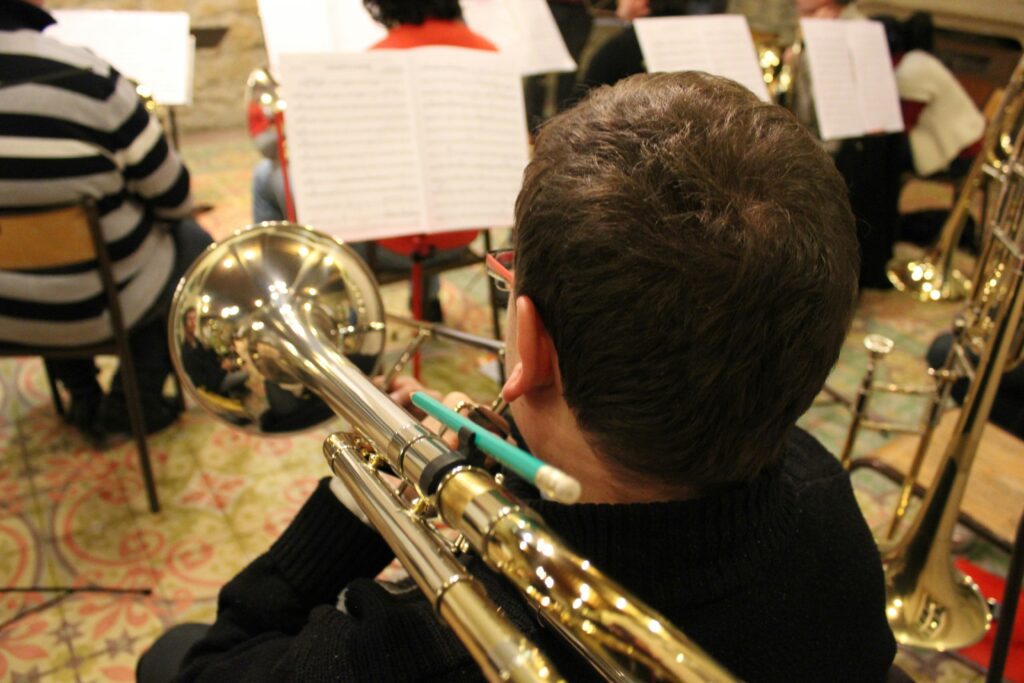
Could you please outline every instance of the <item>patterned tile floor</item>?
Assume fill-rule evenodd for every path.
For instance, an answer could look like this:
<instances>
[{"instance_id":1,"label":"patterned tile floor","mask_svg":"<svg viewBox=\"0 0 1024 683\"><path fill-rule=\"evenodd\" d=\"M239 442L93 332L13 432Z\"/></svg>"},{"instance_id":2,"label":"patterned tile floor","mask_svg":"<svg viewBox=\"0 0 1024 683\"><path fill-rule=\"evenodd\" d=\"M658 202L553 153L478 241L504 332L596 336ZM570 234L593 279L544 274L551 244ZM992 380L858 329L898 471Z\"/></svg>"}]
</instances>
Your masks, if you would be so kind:
<instances>
[{"instance_id":1,"label":"patterned tile floor","mask_svg":"<svg viewBox=\"0 0 1024 683\"><path fill-rule=\"evenodd\" d=\"M178 423L149 439L163 510L157 516L147 513L133 445L123 439L100 452L55 417L38 359L0 361L0 587L100 587L116 592L80 592L49 605L61 593L43 592L0 593L0 681L132 681L136 658L161 631L178 622L213 619L217 588L266 547L281 532L325 470L319 447L330 426L288 438L260 439L224 426L191 406ZM868 293L862 299L856 323L830 382L838 389L852 394L865 363L859 346L865 332L883 332L898 341L890 376L908 379L923 371L921 357L929 339L951 321L951 306L920 306L894 294ZM257 157L241 132L195 135L185 140L183 153L192 170L197 201L214 206L200 220L218 238L248 223L250 170ZM441 390L457 387L483 400L494 394L493 365L487 355L440 343L425 350L426 381ZM487 333L490 328L482 272L469 269L445 278L441 295L448 323L463 329ZM902 652L900 661L920 681L981 681L979 674L949 658ZM832 405L812 408L801 422L836 451L848 421L844 411ZM857 493L869 522L881 523L892 500L892 487L870 475L856 476ZM406 309L407 289L399 284L383 291L389 311ZM1005 558L975 543L974 559L1005 572ZM875 408L909 417L917 408L898 398ZM866 453L883 442L879 435L864 435L857 452ZM926 203L941 193L926 188L921 195ZM396 338L389 351L396 355L402 344ZM110 362L105 362L103 375L109 382Z\"/></svg>"}]
</instances>

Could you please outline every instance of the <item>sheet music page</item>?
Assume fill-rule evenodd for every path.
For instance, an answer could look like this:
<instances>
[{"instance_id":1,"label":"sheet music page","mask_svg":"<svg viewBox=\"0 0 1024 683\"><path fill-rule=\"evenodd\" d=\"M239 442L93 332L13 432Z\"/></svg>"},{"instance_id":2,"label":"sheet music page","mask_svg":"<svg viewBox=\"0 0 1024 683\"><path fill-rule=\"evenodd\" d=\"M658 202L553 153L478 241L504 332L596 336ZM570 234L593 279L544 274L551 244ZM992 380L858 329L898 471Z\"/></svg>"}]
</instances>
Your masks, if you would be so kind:
<instances>
[{"instance_id":1,"label":"sheet music page","mask_svg":"<svg viewBox=\"0 0 1024 683\"><path fill-rule=\"evenodd\" d=\"M285 54L280 55L281 86L288 105L285 121L293 192L299 221L343 239L356 241L423 232L426 228L423 187L410 82L410 51L380 51L371 53Z\"/></svg>"},{"instance_id":2,"label":"sheet music page","mask_svg":"<svg viewBox=\"0 0 1024 683\"><path fill-rule=\"evenodd\" d=\"M186 105L191 101L191 70L192 64L189 14L182 12L154 12L99 10L54 10L52 13L57 22L46 30L46 34L68 44L86 47L114 66L120 73L149 88L158 103L168 106Z\"/></svg>"},{"instance_id":3,"label":"sheet music page","mask_svg":"<svg viewBox=\"0 0 1024 683\"><path fill-rule=\"evenodd\" d=\"M328 20L330 15L329 4L331 0L258 0L259 14L271 72L276 77L280 77L278 72L281 54L289 53L328 53L334 51L334 30Z\"/></svg>"},{"instance_id":4,"label":"sheet music page","mask_svg":"<svg viewBox=\"0 0 1024 683\"><path fill-rule=\"evenodd\" d=\"M649 72L698 70L729 78L742 84L764 101L770 100L758 62L749 27L744 17L739 15L690 16L646 18L634 20L634 25L644 58Z\"/></svg>"},{"instance_id":5,"label":"sheet music page","mask_svg":"<svg viewBox=\"0 0 1024 683\"><path fill-rule=\"evenodd\" d=\"M770 98L759 63L750 28L745 17L741 15L721 15L717 16L691 17L698 20L703 19L702 35L710 55L716 74L732 79L743 85L765 102L769 102Z\"/></svg>"},{"instance_id":6,"label":"sheet music page","mask_svg":"<svg viewBox=\"0 0 1024 683\"><path fill-rule=\"evenodd\" d=\"M520 25L510 6L502 0L460 0L465 22L473 31L487 38L503 53L509 55L518 65L527 59L523 49L524 39Z\"/></svg>"},{"instance_id":7,"label":"sheet music page","mask_svg":"<svg viewBox=\"0 0 1024 683\"><path fill-rule=\"evenodd\" d=\"M413 72L413 90L420 114L419 131L427 203L428 231L434 232L466 228L481 228L512 225L515 201L522 183L522 174L528 160L528 140L520 75L507 56L480 51L441 47L428 47L409 51Z\"/></svg>"},{"instance_id":8,"label":"sheet music page","mask_svg":"<svg viewBox=\"0 0 1024 683\"><path fill-rule=\"evenodd\" d=\"M805 43L804 59L801 68L809 68L820 135L823 140L830 140L862 136L866 129L852 55L847 42L846 20L804 19L800 23Z\"/></svg>"},{"instance_id":9,"label":"sheet music page","mask_svg":"<svg viewBox=\"0 0 1024 683\"><path fill-rule=\"evenodd\" d=\"M659 17L635 19L633 24L648 72L666 72L695 70L713 73L713 66L710 53L701 38L699 25L689 20L693 17Z\"/></svg>"},{"instance_id":10,"label":"sheet music page","mask_svg":"<svg viewBox=\"0 0 1024 683\"><path fill-rule=\"evenodd\" d=\"M866 134L900 132L904 130L904 126L893 65L884 28L881 23L869 20L846 20L847 42L852 58L864 120Z\"/></svg>"},{"instance_id":11,"label":"sheet music page","mask_svg":"<svg viewBox=\"0 0 1024 683\"><path fill-rule=\"evenodd\" d=\"M556 72L574 72L578 67L570 54L549 6L545 0L502 0L512 11L516 17L523 37L522 56L519 66L523 76ZM466 6L469 0L462 0L462 5Z\"/></svg>"}]
</instances>

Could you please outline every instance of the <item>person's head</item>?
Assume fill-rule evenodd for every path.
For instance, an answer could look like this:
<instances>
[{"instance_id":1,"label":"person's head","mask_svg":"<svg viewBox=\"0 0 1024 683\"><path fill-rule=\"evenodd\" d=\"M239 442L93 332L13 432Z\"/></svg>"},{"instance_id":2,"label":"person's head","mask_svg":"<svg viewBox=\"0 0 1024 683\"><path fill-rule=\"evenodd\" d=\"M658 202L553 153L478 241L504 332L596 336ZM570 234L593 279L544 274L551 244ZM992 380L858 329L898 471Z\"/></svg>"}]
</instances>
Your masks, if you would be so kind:
<instances>
[{"instance_id":1,"label":"person's head","mask_svg":"<svg viewBox=\"0 0 1024 683\"><path fill-rule=\"evenodd\" d=\"M458 0L363 0L364 6L375 21L389 28L406 24L419 25L430 19L449 20L462 19L462 12Z\"/></svg>"},{"instance_id":2,"label":"person's head","mask_svg":"<svg viewBox=\"0 0 1024 683\"><path fill-rule=\"evenodd\" d=\"M185 333L187 338L194 338L197 330L197 314L194 307L190 307L183 313L183 321Z\"/></svg>"},{"instance_id":3,"label":"person's head","mask_svg":"<svg viewBox=\"0 0 1024 683\"><path fill-rule=\"evenodd\" d=\"M737 83L702 73L642 74L593 92L582 103L554 118L540 133L516 204L514 286L509 318L508 379L504 391L526 441L542 458L557 461L560 454L544 452L544 443L558 427L550 423L560 400L591 451L614 471L663 486L706 487L751 479L782 454L786 434L818 393L837 358L853 312L858 276L858 246L845 186L831 159L787 110L762 102Z\"/></svg>"},{"instance_id":4,"label":"person's head","mask_svg":"<svg viewBox=\"0 0 1024 683\"><path fill-rule=\"evenodd\" d=\"M914 12L903 24L904 39L907 50L921 50L932 53L934 45L934 28L932 19L930 14L923 12Z\"/></svg>"}]
</instances>

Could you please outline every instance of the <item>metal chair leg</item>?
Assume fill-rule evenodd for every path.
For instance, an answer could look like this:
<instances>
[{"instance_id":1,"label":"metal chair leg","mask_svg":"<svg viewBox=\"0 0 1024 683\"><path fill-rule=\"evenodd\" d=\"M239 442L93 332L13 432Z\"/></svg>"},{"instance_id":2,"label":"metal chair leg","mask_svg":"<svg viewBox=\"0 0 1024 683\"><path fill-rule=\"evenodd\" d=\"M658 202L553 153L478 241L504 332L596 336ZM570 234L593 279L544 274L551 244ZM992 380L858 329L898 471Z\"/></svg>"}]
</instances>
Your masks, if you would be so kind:
<instances>
[{"instance_id":1,"label":"metal chair leg","mask_svg":"<svg viewBox=\"0 0 1024 683\"><path fill-rule=\"evenodd\" d=\"M160 511L155 482L148 450L146 429L141 404L141 396L138 386L137 376L130 350L127 346L127 340L118 340L123 344L124 348L119 358L121 378L126 400L132 432L137 448L140 467L146 491L150 511L155 513Z\"/></svg>"}]
</instances>

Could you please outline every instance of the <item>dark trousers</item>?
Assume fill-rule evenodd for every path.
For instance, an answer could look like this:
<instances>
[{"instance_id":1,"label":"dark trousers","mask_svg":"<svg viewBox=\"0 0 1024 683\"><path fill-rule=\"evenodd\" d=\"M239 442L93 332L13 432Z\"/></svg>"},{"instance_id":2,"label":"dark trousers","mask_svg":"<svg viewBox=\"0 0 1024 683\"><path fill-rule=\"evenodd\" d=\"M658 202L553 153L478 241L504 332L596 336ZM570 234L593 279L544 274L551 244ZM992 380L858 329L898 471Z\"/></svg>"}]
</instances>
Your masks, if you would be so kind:
<instances>
[{"instance_id":1,"label":"dark trousers","mask_svg":"<svg viewBox=\"0 0 1024 683\"><path fill-rule=\"evenodd\" d=\"M860 287L888 289L891 285L886 274L887 263L893 256L893 247L899 219L898 213L900 162L902 134L869 135L844 141L835 158L836 165L848 185L851 208L856 219L861 258Z\"/></svg>"},{"instance_id":2,"label":"dark trousers","mask_svg":"<svg viewBox=\"0 0 1024 683\"><path fill-rule=\"evenodd\" d=\"M1024 364L1004 374L1000 381L990 416L991 422L1024 439ZM953 334L947 333L940 336L933 341L927 353L927 361L932 368L942 368L953 342ZM952 394L958 404L962 404L968 390L968 380L962 379L954 384ZM970 360L976 365L978 359L969 353Z\"/></svg>"},{"instance_id":3,"label":"dark trousers","mask_svg":"<svg viewBox=\"0 0 1024 683\"><path fill-rule=\"evenodd\" d=\"M211 627L207 624L185 623L173 627L159 637L147 651L139 659L136 669L136 678L138 683L171 683L179 674L186 655L190 648L204 637Z\"/></svg>"},{"instance_id":4,"label":"dark trousers","mask_svg":"<svg viewBox=\"0 0 1024 683\"><path fill-rule=\"evenodd\" d=\"M185 219L172 227L176 251L175 263L171 275L157 300L130 331L130 344L142 396L159 396L167 376L172 370L167 341L167 318L173 294L178 282L192 263L213 240L193 219ZM101 391L96 379L96 367L93 359L47 359L47 372L65 387L75 401L93 400ZM123 391L119 373L112 383L111 392L116 394Z\"/></svg>"},{"instance_id":5,"label":"dark trousers","mask_svg":"<svg viewBox=\"0 0 1024 683\"><path fill-rule=\"evenodd\" d=\"M571 56L578 63L590 34L593 23L593 18L582 4L563 4L556 1L549 1L549 5L564 41ZM532 132L544 121L544 108L547 95L546 87L546 75L527 77L524 84L524 94L528 124ZM556 90L556 111L562 111L572 103L575 89L576 72L558 74Z\"/></svg>"}]
</instances>

